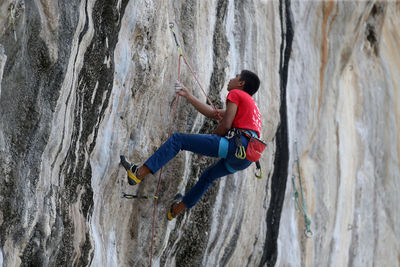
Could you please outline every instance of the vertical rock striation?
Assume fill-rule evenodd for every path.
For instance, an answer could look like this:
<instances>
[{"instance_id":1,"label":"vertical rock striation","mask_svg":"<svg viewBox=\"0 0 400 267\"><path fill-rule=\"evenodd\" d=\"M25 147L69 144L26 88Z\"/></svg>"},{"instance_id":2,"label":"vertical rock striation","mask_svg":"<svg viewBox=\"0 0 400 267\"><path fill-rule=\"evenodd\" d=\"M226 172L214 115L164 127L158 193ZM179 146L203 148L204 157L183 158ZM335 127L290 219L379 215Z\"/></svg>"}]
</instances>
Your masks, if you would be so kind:
<instances>
[{"instance_id":1,"label":"vertical rock striation","mask_svg":"<svg viewBox=\"0 0 400 267\"><path fill-rule=\"evenodd\" d=\"M398 99L399 55L393 50L393 44L399 40L399 32L392 27L398 22L399 4L394 2L340 2L293 3L293 15L296 29L289 71L288 90L288 109L290 161L289 166L294 166L294 140L298 140L299 154L307 207L312 219L313 238L307 240L303 234L304 225L302 217L294 212L293 201L285 201L282 216L279 240L277 265L284 265L296 262L304 266L398 266L399 242L392 237L399 235L400 210L398 206L399 179L398 132ZM293 194L293 188L289 184L285 199L289 200ZM289 168L289 176L297 175L295 168Z\"/></svg>"},{"instance_id":2,"label":"vertical rock striation","mask_svg":"<svg viewBox=\"0 0 400 267\"><path fill-rule=\"evenodd\" d=\"M3 0L0 6L0 266L147 266L151 263L158 266L400 266L400 227L400 167L400 107L399 4L391 1L245 1L223 0L206 1L102 0L41 1ZM178 53L168 25L172 20L184 53L213 102L219 107L225 106L227 80L243 69L255 70L263 82L255 97L263 117L263 139L269 143L262 159L264 180L254 179L255 166L217 181L195 207L170 223L164 217L175 195L189 190L201 173L214 159L201 159L191 153L182 152L163 169L156 209L154 243L151 259L150 252L154 202L147 200L129 200L121 198L123 192L151 196L156 190L159 174L151 175L136 187L127 186L125 171L119 166L119 155L124 154L137 163L142 163L167 139L170 120L174 131L193 133L210 133L217 123L200 115L184 99L180 99L175 117L170 113L175 97L173 86L178 74ZM291 177L296 175L294 141L298 142L301 172L314 235L310 240L303 236L304 222L293 206ZM199 98L205 100L187 67L181 63L181 80Z\"/></svg>"},{"instance_id":3,"label":"vertical rock striation","mask_svg":"<svg viewBox=\"0 0 400 267\"><path fill-rule=\"evenodd\" d=\"M281 0L279 4L279 11L281 23L281 36L280 59L279 71L280 77L280 107L279 111L280 117L280 123L277 129L275 138L276 146L276 150L274 162L274 169L271 180L271 197L268 212L266 217L267 225L267 230L263 254L261 259L260 266L274 266L276 262L278 253L277 246L277 242L279 233L280 219L285 195L288 172L289 155L288 140L287 109L286 103L289 63L294 32L291 11L290 0Z\"/></svg>"}]
</instances>

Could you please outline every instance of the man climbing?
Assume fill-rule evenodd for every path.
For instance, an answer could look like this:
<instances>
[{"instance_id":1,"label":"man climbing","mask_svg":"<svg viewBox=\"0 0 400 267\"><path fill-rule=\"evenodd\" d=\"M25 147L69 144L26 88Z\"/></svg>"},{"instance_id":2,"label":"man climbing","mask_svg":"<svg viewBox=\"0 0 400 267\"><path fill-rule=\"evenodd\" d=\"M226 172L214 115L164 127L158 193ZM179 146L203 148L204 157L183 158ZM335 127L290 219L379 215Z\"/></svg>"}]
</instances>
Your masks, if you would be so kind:
<instances>
[{"instance_id":1,"label":"man climbing","mask_svg":"<svg viewBox=\"0 0 400 267\"><path fill-rule=\"evenodd\" d=\"M227 87L229 92L226 101L226 110L215 110L209 105L202 102L190 93L181 83L177 82L175 86L179 95L185 98L201 113L207 117L217 119L222 117L216 129L213 134L187 134L175 133L140 167L127 161L125 156L121 156L121 162L128 174L128 181L130 185L135 185L140 182L147 174L156 172L171 159L181 150L189 151L206 156L221 158L216 164L206 169L201 175L198 181L182 199L182 201L173 204L168 213L168 219L172 220L179 214L186 209L192 208L199 200L214 181L219 178L247 168L252 163L242 156L238 148L246 149L250 137L260 137L261 127L261 116L257 106L252 96L258 90L260 83L258 76L254 73L244 69L240 74L230 80Z\"/></svg>"}]
</instances>

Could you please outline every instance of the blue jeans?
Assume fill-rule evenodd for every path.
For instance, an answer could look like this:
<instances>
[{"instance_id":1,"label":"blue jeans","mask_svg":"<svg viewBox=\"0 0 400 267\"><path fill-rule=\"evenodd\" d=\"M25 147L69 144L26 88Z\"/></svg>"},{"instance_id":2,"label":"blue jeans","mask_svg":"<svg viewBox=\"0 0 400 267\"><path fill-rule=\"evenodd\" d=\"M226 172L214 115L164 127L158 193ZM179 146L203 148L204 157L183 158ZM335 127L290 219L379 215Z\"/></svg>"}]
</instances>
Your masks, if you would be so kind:
<instances>
[{"instance_id":1,"label":"blue jeans","mask_svg":"<svg viewBox=\"0 0 400 267\"><path fill-rule=\"evenodd\" d=\"M251 161L244 159L239 159L234 155L236 150L235 138L227 139L224 137L212 134L188 134L174 133L144 164L151 170L152 174L156 172L177 154L181 150L189 151L206 156L221 158L216 164L206 169L201 175L198 181L183 198L183 202L187 208L193 207L199 200L216 179L246 168L251 164ZM247 137L241 136L242 144L246 149L248 142Z\"/></svg>"}]
</instances>

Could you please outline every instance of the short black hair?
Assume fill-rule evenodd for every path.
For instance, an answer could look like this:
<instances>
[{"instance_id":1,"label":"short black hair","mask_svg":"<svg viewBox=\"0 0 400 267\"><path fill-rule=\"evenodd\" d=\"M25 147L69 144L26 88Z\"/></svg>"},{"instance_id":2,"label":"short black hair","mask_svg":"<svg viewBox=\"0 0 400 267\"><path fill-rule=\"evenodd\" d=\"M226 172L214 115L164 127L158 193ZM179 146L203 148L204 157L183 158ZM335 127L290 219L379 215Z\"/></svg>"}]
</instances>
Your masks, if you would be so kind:
<instances>
[{"instance_id":1,"label":"short black hair","mask_svg":"<svg viewBox=\"0 0 400 267\"><path fill-rule=\"evenodd\" d=\"M240 81L245 81L244 87L243 90L252 96L254 94L258 91L260 84L260 80L258 76L254 73L248 70L242 70L240 76Z\"/></svg>"}]
</instances>

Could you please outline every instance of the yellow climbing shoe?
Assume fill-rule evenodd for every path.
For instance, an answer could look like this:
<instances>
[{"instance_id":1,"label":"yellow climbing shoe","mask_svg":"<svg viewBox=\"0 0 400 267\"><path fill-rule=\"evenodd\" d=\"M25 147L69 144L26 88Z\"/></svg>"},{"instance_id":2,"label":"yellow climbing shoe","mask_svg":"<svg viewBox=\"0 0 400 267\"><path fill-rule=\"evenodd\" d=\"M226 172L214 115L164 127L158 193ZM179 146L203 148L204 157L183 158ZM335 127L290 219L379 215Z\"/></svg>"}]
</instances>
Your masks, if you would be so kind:
<instances>
[{"instance_id":1,"label":"yellow climbing shoe","mask_svg":"<svg viewBox=\"0 0 400 267\"><path fill-rule=\"evenodd\" d=\"M125 169L128 175L127 177L129 185L135 185L141 182L141 180L136 177L136 172L138 168L138 166L127 161L125 156L121 155L120 158L120 162L121 164Z\"/></svg>"}]
</instances>

